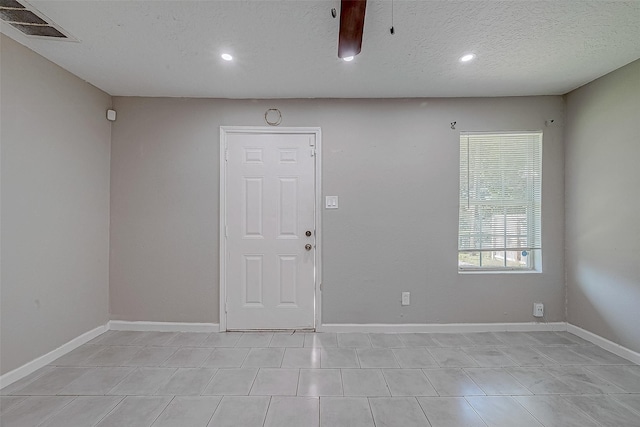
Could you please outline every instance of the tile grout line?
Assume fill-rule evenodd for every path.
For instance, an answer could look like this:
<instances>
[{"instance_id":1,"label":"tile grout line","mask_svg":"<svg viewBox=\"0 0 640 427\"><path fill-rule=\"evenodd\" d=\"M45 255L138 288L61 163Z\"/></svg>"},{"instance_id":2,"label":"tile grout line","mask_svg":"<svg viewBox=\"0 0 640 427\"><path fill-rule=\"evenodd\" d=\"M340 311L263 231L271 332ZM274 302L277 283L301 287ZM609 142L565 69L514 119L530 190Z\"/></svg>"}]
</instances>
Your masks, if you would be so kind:
<instances>
[{"instance_id":1,"label":"tile grout line","mask_svg":"<svg viewBox=\"0 0 640 427\"><path fill-rule=\"evenodd\" d=\"M98 420L94 423L92 427L98 425L119 407L126 398L128 396L120 396L121 398L119 401L114 407Z\"/></svg>"},{"instance_id":2,"label":"tile grout line","mask_svg":"<svg viewBox=\"0 0 640 427\"><path fill-rule=\"evenodd\" d=\"M515 399L513 395L507 396L512 400L524 410L535 420L543 427L545 427L543 422L539 419L530 411L516 399ZM534 393L533 397L536 396Z\"/></svg>"},{"instance_id":3,"label":"tile grout line","mask_svg":"<svg viewBox=\"0 0 640 427\"><path fill-rule=\"evenodd\" d=\"M578 410L578 412L583 414L585 415L587 419L593 420L596 425L602 426L602 424L581 408L566 399L564 395L558 397L563 400L563 401L572 407Z\"/></svg>"},{"instance_id":4,"label":"tile grout line","mask_svg":"<svg viewBox=\"0 0 640 427\"><path fill-rule=\"evenodd\" d=\"M602 423L601 423L581 408L576 405L574 405L565 398L561 396L562 399L566 402L567 402L577 409L579 412L585 414L585 415L587 418L588 419L593 420L595 424L605 427Z\"/></svg>"},{"instance_id":5,"label":"tile grout line","mask_svg":"<svg viewBox=\"0 0 640 427\"><path fill-rule=\"evenodd\" d=\"M460 368L464 373L485 395L485 396L489 396L489 395L485 389L481 387L479 383L473 379L473 378L467 371L468 368L463 367L461 368Z\"/></svg>"},{"instance_id":6,"label":"tile grout line","mask_svg":"<svg viewBox=\"0 0 640 427\"><path fill-rule=\"evenodd\" d=\"M216 368L214 373L204 387L200 393L199 396L210 396L204 394L206 390L211 383L218 374L220 371L221 370Z\"/></svg>"},{"instance_id":7,"label":"tile grout line","mask_svg":"<svg viewBox=\"0 0 640 427\"><path fill-rule=\"evenodd\" d=\"M149 425L149 427L152 427L164 412L169 406L176 398L176 396L175 394L163 408ZM154 396L144 396L147 397L156 397Z\"/></svg>"},{"instance_id":8,"label":"tile grout line","mask_svg":"<svg viewBox=\"0 0 640 427\"><path fill-rule=\"evenodd\" d=\"M251 390L252 390L254 386L258 375L259 375L260 371L261 368L253 368L256 369L256 373L252 381L251 386L248 391L246 396L250 396ZM249 369L251 369L250 367Z\"/></svg>"},{"instance_id":9,"label":"tile grout line","mask_svg":"<svg viewBox=\"0 0 640 427\"><path fill-rule=\"evenodd\" d=\"M56 410L51 414L50 414L41 421L38 425L39 426L43 424L45 422L52 418L57 414L61 412L62 412L62 410L68 406L80 396L75 395L71 400L61 407ZM51 397L61 397L63 396L59 396L55 395ZM29 398L25 399L26 400Z\"/></svg>"},{"instance_id":10,"label":"tile grout line","mask_svg":"<svg viewBox=\"0 0 640 427\"><path fill-rule=\"evenodd\" d=\"M625 389L620 386L617 385L605 378L601 375L598 375L598 373L590 369L589 368L589 367L598 366L629 366L627 365L587 365L582 368L586 370L597 378L607 383L619 388L625 392L626 393L632 393L634 392L629 392ZM612 394L616 394L614 393L609 393Z\"/></svg>"},{"instance_id":11,"label":"tile grout line","mask_svg":"<svg viewBox=\"0 0 640 427\"><path fill-rule=\"evenodd\" d=\"M263 420L262 427L265 427L266 423L266 421L270 408L273 397L274 396L270 396L269 398L269 402L267 406L267 410L265 412L264 418Z\"/></svg>"},{"instance_id":12,"label":"tile grout line","mask_svg":"<svg viewBox=\"0 0 640 427\"><path fill-rule=\"evenodd\" d=\"M302 369L300 368L298 368L298 379L296 385L296 389L295 396L298 396L300 386L301 372Z\"/></svg>"},{"instance_id":13,"label":"tile grout line","mask_svg":"<svg viewBox=\"0 0 640 427\"><path fill-rule=\"evenodd\" d=\"M464 399L466 403L474 412L478 417L485 425L485 426L489 426L488 425L487 421L483 418L474 406L469 402L467 398L469 396L463 396L462 398ZM472 396L475 397L479 397L477 396ZM483 396L478 396L481 397Z\"/></svg>"},{"instance_id":14,"label":"tile grout line","mask_svg":"<svg viewBox=\"0 0 640 427\"><path fill-rule=\"evenodd\" d=\"M418 368L423 376L426 380L427 382L433 389L436 393L437 396L440 396L440 394L424 371L424 368ZM426 417L426 412L425 415Z\"/></svg>"},{"instance_id":15,"label":"tile grout line","mask_svg":"<svg viewBox=\"0 0 640 427\"><path fill-rule=\"evenodd\" d=\"M218 402L216 406L216 407L211 415L208 420L206 426L209 426L211 423L211 421L220 407L225 396L223 395Z\"/></svg>"},{"instance_id":16,"label":"tile grout line","mask_svg":"<svg viewBox=\"0 0 640 427\"><path fill-rule=\"evenodd\" d=\"M631 406L627 403L620 401L617 397L619 396L614 394L615 395L610 395L615 401L619 403L625 407L630 409L631 411L637 413L639 417L640 415L640 408L635 408ZM638 393L624 393L627 394L635 395Z\"/></svg>"},{"instance_id":17,"label":"tile grout line","mask_svg":"<svg viewBox=\"0 0 640 427\"><path fill-rule=\"evenodd\" d=\"M433 425L427 414L425 410L422 406L416 396L415 398L416 402L424 415L430 427L433 427Z\"/></svg>"},{"instance_id":18,"label":"tile grout line","mask_svg":"<svg viewBox=\"0 0 640 427\"><path fill-rule=\"evenodd\" d=\"M375 419L371 405L371 399L372 398L364 396L366 397L364 398L368 400L367 401L371 415L374 425L374 427L376 427L376 423Z\"/></svg>"}]
</instances>

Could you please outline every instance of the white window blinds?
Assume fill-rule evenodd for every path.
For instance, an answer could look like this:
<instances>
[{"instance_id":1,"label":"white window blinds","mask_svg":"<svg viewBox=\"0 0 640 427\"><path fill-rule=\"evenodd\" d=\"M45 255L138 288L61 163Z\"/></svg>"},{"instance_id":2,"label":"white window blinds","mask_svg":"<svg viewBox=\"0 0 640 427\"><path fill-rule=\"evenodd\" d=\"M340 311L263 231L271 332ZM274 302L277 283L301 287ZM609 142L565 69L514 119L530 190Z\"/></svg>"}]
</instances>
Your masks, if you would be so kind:
<instances>
[{"instance_id":1,"label":"white window blinds","mask_svg":"<svg viewBox=\"0 0 640 427\"><path fill-rule=\"evenodd\" d=\"M459 251L498 250L528 251L541 248L541 182L542 132L492 133L462 132L460 136L460 197L459 220Z\"/></svg>"}]
</instances>

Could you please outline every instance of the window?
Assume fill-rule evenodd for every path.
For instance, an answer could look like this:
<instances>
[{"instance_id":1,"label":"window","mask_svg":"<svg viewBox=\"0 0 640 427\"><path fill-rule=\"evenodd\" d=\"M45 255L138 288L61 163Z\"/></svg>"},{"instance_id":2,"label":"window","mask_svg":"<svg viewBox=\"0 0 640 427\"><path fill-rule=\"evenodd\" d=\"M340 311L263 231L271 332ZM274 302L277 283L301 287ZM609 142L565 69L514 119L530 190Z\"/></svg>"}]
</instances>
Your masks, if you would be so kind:
<instances>
[{"instance_id":1,"label":"window","mask_svg":"<svg viewBox=\"0 0 640 427\"><path fill-rule=\"evenodd\" d=\"M458 254L458 270L533 270L540 261L541 241L541 180L542 132L493 133L461 132L460 137L460 186ZM534 263L534 254L539 258Z\"/></svg>"}]
</instances>

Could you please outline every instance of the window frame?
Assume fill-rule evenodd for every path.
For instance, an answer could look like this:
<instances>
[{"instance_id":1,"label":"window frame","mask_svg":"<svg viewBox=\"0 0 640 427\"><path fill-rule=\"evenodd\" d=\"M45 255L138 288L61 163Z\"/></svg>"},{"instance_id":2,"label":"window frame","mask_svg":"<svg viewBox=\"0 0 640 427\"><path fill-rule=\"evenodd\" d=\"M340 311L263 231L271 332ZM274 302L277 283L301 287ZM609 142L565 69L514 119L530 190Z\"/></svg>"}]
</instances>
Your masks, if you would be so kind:
<instances>
[{"instance_id":1,"label":"window frame","mask_svg":"<svg viewBox=\"0 0 640 427\"><path fill-rule=\"evenodd\" d=\"M469 273L542 273L542 251L541 238L542 216L542 155L544 136L543 131L539 130L533 131L515 131L462 131L459 135L460 148L459 159L459 166L462 170L464 163L469 164L469 156L470 150L466 151L466 159L463 158L462 145L464 136L497 135L514 136L525 134L539 135L539 140L535 142L539 145L538 150L538 166L533 170L539 174L538 189L539 199L535 199L535 190L527 203L539 203L539 217L534 225L540 228L539 247L527 250L527 264L522 266L507 265L497 266L482 266L482 259L484 253L504 252L504 264L507 264L507 256L509 252L519 251L521 249L495 248L487 248L461 249L461 223L463 183L460 181L458 186L459 196L458 249L458 273L462 274ZM465 266L460 264L460 255L464 253L478 253L479 265L471 265ZM506 225L503 231L505 243L508 235ZM526 234L530 233L531 228L527 227ZM462 180L463 175L461 171L459 176ZM533 183L531 188L537 189ZM535 155L531 158L536 159Z\"/></svg>"}]
</instances>

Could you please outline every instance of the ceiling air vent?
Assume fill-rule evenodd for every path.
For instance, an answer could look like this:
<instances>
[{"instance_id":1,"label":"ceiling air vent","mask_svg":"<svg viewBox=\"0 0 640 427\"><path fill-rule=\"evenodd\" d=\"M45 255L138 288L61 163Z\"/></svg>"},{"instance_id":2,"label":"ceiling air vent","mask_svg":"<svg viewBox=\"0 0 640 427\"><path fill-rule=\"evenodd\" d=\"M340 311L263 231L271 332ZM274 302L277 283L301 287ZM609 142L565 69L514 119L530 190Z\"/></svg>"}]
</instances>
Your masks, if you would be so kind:
<instances>
[{"instance_id":1,"label":"ceiling air vent","mask_svg":"<svg viewBox=\"0 0 640 427\"><path fill-rule=\"evenodd\" d=\"M61 40L76 40L50 20L46 18L43 14L36 10L25 2L21 2L14 0L0 0L0 19L8 23L12 26L26 35L31 37L50 38Z\"/></svg>"}]
</instances>

